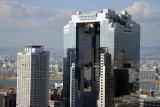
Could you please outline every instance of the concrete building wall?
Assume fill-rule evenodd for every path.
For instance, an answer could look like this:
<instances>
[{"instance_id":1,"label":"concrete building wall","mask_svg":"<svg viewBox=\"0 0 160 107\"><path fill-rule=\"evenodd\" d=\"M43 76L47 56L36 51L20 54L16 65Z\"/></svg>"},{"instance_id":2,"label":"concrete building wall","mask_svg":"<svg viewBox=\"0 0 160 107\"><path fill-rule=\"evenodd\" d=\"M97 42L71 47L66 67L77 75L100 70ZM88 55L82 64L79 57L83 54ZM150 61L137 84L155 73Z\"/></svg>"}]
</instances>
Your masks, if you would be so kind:
<instances>
[{"instance_id":1,"label":"concrete building wall","mask_svg":"<svg viewBox=\"0 0 160 107\"><path fill-rule=\"evenodd\" d=\"M18 59L17 66L17 102L17 107L33 107L31 106L38 107L48 107L48 101L49 83L49 53L48 51L44 51L42 46L26 46L24 52L19 52L17 58Z\"/></svg>"}]
</instances>

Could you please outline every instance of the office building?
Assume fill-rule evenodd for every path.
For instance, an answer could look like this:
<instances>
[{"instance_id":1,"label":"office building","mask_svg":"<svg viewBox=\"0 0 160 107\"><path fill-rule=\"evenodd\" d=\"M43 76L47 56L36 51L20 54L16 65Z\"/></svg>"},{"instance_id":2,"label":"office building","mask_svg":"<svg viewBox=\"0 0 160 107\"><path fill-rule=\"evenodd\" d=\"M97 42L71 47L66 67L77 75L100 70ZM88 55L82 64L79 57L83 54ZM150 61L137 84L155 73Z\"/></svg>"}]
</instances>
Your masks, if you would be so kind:
<instances>
[{"instance_id":1,"label":"office building","mask_svg":"<svg viewBox=\"0 0 160 107\"><path fill-rule=\"evenodd\" d=\"M44 51L44 47L42 46L36 45L32 45L30 46L25 46L23 52L18 52L17 61L17 99L16 106L19 107L49 107L48 101L49 95L48 96L49 92L49 53L48 51Z\"/></svg>"},{"instance_id":2,"label":"office building","mask_svg":"<svg viewBox=\"0 0 160 107\"><path fill-rule=\"evenodd\" d=\"M2 105L1 107L3 107L3 105L4 94L0 94L0 105Z\"/></svg>"},{"instance_id":3,"label":"office building","mask_svg":"<svg viewBox=\"0 0 160 107\"><path fill-rule=\"evenodd\" d=\"M102 9L104 10L87 12L77 11L76 15L72 15L71 20L64 28L64 66L63 71L64 69L63 78L63 95L65 106L70 106L70 105L78 107L103 107L107 105L111 107L115 105L118 106L118 102L114 102L113 98L117 99L127 94L122 94L122 96L117 96L115 93L116 89L118 89L119 85L115 86L116 82L114 76L114 70L118 70L122 71L125 68L129 68L131 72L129 72L130 74L126 76L127 79L132 78L130 82L128 79L128 84L132 84L129 89L128 87L129 93L127 93L128 97L130 94L135 95L137 92L132 89L136 87L137 91L139 86L137 82L138 78L139 67L140 49L140 25L131 19L131 15L128 14L127 11L123 11L120 13L116 13L115 11L108 9ZM130 98L131 103L133 103L132 96Z\"/></svg>"},{"instance_id":4,"label":"office building","mask_svg":"<svg viewBox=\"0 0 160 107\"><path fill-rule=\"evenodd\" d=\"M7 91L4 95L3 103L3 107L10 107L10 100L8 94L8 93Z\"/></svg>"},{"instance_id":5,"label":"office building","mask_svg":"<svg viewBox=\"0 0 160 107\"><path fill-rule=\"evenodd\" d=\"M3 94L0 94L0 107L16 107L16 90L13 88L9 88L11 89Z\"/></svg>"}]
</instances>

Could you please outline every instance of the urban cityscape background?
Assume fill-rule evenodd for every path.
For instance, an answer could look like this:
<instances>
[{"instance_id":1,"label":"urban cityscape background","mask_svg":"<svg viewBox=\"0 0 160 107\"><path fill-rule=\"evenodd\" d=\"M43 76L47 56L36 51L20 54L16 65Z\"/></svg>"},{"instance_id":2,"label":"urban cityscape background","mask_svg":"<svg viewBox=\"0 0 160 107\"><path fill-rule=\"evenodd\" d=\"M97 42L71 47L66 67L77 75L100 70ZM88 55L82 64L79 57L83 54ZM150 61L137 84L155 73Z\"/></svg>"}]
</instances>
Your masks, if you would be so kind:
<instances>
[{"instance_id":1,"label":"urban cityscape background","mask_svg":"<svg viewBox=\"0 0 160 107\"><path fill-rule=\"evenodd\" d=\"M56 1L49 0L46 2L39 0L39 2L28 0L2 0L0 3L0 12L2 13L0 16L0 84L0 107L15 107L17 98L17 58L18 52L23 52L24 48L24 45L44 45L45 51L49 51L50 53L48 68L49 74L49 81L47 82L49 86L49 92L47 98L48 106L46 102L45 107L76 107L75 104L81 104L78 106L90 106L94 107L96 104L100 107L104 104L112 106L112 101L116 102L113 106L122 107L134 106L139 107L151 106L160 107L160 46L159 42L160 38L160 1L158 0L153 1L151 0L146 1L140 0L131 1L129 0L121 0L117 1L115 0L109 1L101 0L98 5L97 2L89 0L87 1L78 1L76 2L72 0L60 2L60 1L54 2ZM72 24L68 21L75 19L70 17L75 14L81 14L81 11L78 13L74 11L80 10L84 11L84 15L82 12L82 20L90 20L94 19L95 10L100 10L104 8L105 9L110 8L120 13L120 11L125 10L132 15L132 20L141 25L140 32L140 56L140 64L134 65L139 67L138 82L130 83L129 73L123 78L128 78L129 83L122 82L121 84L128 85L128 87L124 87L115 82L116 86L120 89L125 89L126 93L119 90L115 92L108 87L113 85L108 83L114 78L107 77L105 84L97 85L98 82L93 84L91 81L95 81L89 73L94 68L94 73L101 69L96 64L100 63L99 57L101 52L109 61L113 57L111 51L107 52L108 50L104 52L105 49L100 49L100 52L97 47L101 47L90 45L94 40L99 41L98 37L99 33L88 32L97 37L98 38L92 38L91 42L84 42L88 40L85 36L89 37L91 35L84 32L88 26L93 30L92 28L98 29L99 25L98 23L77 24L77 28L76 31L80 32L78 36L79 37L76 47L72 48L68 45L74 45L66 42L65 34L67 34L67 29L72 28ZM116 68L114 76L116 77L117 81L119 77L123 77L123 70L129 72L128 68L132 68L130 62L123 63L123 68ZM103 87L98 87L106 84L110 84L106 88L109 93L109 96L104 92L105 99L100 100L100 97L104 97L96 94L97 89L98 91L103 93ZM93 16L91 19L85 19L86 12L89 12L90 10ZM122 20L107 16L111 19L113 19L115 23L116 21L122 25L124 24ZM109 68L112 66L112 61L110 62L104 62L108 67L107 69L113 71ZM74 74L74 69L85 73ZM89 59L90 55L94 55L94 61ZM122 54L125 55L125 50L121 50ZM95 48L93 53L90 46ZM124 29L129 33L131 29ZM95 102L99 96L99 103ZM86 49L89 54L84 54ZM135 87L136 87L137 92L133 92ZM85 80L81 79L83 74ZM73 53L78 52L77 56ZM66 26L68 22L70 27ZM75 55L77 61L75 64ZM122 17L127 13L123 13ZM128 17L125 21L130 19ZM109 73L106 75L113 75ZM137 40L134 45L136 46ZM84 44L89 47L83 46ZM109 25L113 27L115 25ZM128 42L128 48L130 45ZM75 50L77 47L79 50ZM102 81L103 77L100 78ZM111 95L114 94L114 97Z\"/></svg>"}]
</instances>

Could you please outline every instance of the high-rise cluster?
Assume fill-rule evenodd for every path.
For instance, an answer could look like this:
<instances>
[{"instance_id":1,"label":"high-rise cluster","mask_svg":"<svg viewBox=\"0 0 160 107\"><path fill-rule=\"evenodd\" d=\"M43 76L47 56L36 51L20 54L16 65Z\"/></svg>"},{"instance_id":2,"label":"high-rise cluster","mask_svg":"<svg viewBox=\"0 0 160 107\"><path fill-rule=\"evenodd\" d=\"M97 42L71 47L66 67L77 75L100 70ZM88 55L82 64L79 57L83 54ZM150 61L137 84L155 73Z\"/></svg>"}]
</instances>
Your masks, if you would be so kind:
<instances>
[{"instance_id":1,"label":"high-rise cluster","mask_svg":"<svg viewBox=\"0 0 160 107\"><path fill-rule=\"evenodd\" d=\"M116 106L120 107L125 105L129 107L133 105L139 107L138 99L138 95L137 91L139 87L138 80L139 65L140 53L140 25L131 19L131 15L130 15L125 11L118 13L109 9L102 9L104 10L96 11L88 12L88 13L80 11L76 12L76 15L72 15L71 20L64 28L64 60L63 89L64 105L72 107L109 107Z\"/></svg>"}]
</instances>

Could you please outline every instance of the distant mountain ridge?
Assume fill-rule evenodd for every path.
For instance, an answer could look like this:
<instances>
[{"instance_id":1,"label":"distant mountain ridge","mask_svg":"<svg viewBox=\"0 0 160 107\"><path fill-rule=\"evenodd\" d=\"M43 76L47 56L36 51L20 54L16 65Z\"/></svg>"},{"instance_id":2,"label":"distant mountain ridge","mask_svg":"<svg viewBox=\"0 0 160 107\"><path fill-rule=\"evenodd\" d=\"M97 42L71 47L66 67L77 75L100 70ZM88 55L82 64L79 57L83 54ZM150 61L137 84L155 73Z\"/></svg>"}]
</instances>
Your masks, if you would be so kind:
<instances>
[{"instance_id":1,"label":"distant mountain ridge","mask_svg":"<svg viewBox=\"0 0 160 107\"><path fill-rule=\"evenodd\" d=\"M156 46L154 47L141 47L140 49L140 53L141 57L149 56L159 58L160 60L160 46ZM14 48L16 47L10 48L4 48L0 47L0 56L5 55L11 56L15 56L16 57L18 52L24 51L23 50L23 48ZM59 58L63 58L63 49L48 48L45 48L46 51L50 51L50 56L52 57Z\"/></svg>"},{"instance_id":2,"label":"distant mountain ridge","mask_svg":"<svg viewBox=\"0 0 160 107\"><path fill-rule=\"evenodd\" d=\"M141 47L140 51L141 50L140 52L142 57L143 56L159 56L160 54L160 46L156 46L154 47Z\"/></svg>"},{"instance_id":3,"label":"distant mountain ridge","mask_svg":"<svg viewBox=\"0 0 160 107\"><path fill-rule=\"evenodd\" d=\"M18 52L24 51L23 50L23 48L0 48L0 56L4 55L16 57ZM45 48L46 51L50 51L50 56L52 57L59 58L63 58L63 49L47 48Z\"/></svg>"}]
</instances>

